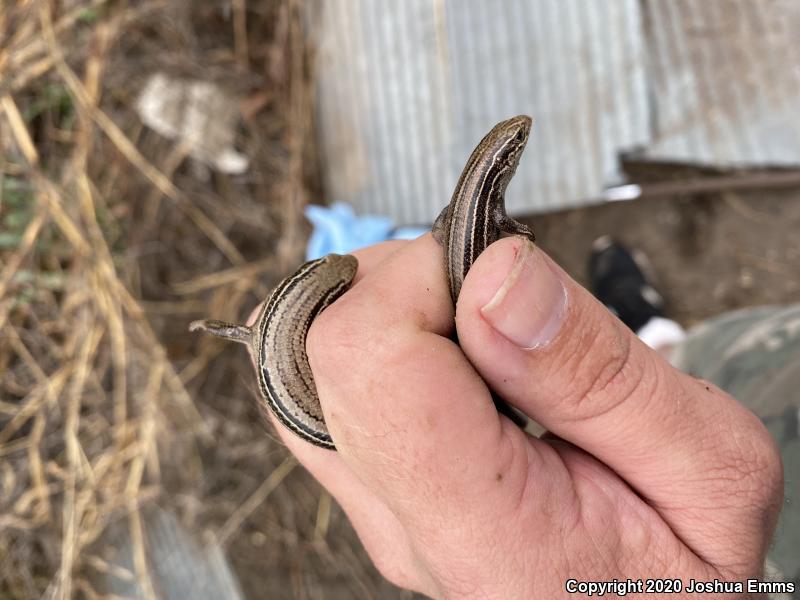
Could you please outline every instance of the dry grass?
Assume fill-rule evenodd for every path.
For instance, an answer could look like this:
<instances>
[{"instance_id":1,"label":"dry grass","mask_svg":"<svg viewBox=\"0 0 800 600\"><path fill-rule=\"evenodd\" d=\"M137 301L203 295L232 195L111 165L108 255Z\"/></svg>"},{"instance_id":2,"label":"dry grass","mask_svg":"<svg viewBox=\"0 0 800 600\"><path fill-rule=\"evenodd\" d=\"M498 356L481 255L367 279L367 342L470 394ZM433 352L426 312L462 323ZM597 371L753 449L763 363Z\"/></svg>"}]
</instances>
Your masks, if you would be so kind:
<instances>
[{"instance_id":1,"label":"dry grass","mask_svg":"<svg viewBox=\"0 0 800 600\"><path fill-rule=\"evenodd\" d=\"M341 514L255 420L246 385L252 380L244 355L212 340L191 337L184 327L196 316L238 319L268 292L275 279L300 260L305 231L301 215L314 177L310 138L311 95L309 57L302 30L300 0L192 3L165 0L125 3L98 0L17 1L0 10L0 405L0 597L98 597L105 575L137 580L146 596L156 597L148 556L146 513L153 505L172 511L192 533L226 547L246 590L263 592L266 578L278 597L309 597L334 580L343 597L382 596L387 590L365 560ZM252 162L247 175L232 177L198 170L187 158L185 149L144 128L132 108L145 77L156 70L215 82L240 99L244 119L238 144ZM134 556L132 573L116 565L109 530L126 527ZM333 547L325 539L333 528L337 533Z\"/></svg>"}]
</instances>

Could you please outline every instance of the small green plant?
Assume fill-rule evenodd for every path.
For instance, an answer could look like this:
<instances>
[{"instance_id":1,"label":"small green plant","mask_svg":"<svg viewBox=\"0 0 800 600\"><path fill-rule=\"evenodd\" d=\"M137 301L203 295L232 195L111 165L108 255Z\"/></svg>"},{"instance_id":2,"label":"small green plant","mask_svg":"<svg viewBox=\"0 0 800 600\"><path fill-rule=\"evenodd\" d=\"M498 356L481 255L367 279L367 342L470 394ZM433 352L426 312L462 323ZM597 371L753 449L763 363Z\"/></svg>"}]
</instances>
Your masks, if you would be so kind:
<instances>
[{"instance_id":1,"label":"small green plant","mask_svg":"<svg viewBox=\"0 0 800 600\"><path fill-rule=\"evenodd\" d=\"M40 95L33 100L23 112L23 118L27 123L48 112L52 114L54 122L62 129L71 129L75 120L75 112L72 99L65 85L58 83L48 83L43 87Z\"/></svg>"},{"instance_id":2,"label":"small green plant","mask_svg":"<svg viewBox=\"0 0 800 600\"><path fill-rule=\"evenodd\" d=\"M88 7L80 11L77 17L77 20L82 23L91 24L95 22L100 18L100 14L98 10L94 8Z\"/></svg>"},{"instance_id":3,"label":"small green plant","mask_svg":"<svg viewBox=\"0 0 800 600\"><path fill-rule=\"evenodd\" d=\"M37 201L35 193L29 183L22 179L6 175L0 177L0 243L0 263L4 252L12 252L19 247L27 229L36 212ZM52 224L46 224L38 233L34 246L36 255L31 264L38 265L38 269L21 268L15 274L12 280L16 287L15 305L25 304L36 297L37 291L54 291L62 289L64 284L64 277L60 269L51 270L43 266L56 263L41 258L59 250L57 231Z\"/></svg>"},{"instance_id":4,"label":"small green plant","mask_svg":"<svg viewBox=\"0 0 800 600\"><path fill-rule=\"evenodd\" d=\"M0 221L2 225L0 229L0 249L13 249L18 246L25 230L33 215L33 208L35 201L32 193L25 181L15 177L5 176L2 180L2 187L0 191Z\"/></svg>"}]
</instances>

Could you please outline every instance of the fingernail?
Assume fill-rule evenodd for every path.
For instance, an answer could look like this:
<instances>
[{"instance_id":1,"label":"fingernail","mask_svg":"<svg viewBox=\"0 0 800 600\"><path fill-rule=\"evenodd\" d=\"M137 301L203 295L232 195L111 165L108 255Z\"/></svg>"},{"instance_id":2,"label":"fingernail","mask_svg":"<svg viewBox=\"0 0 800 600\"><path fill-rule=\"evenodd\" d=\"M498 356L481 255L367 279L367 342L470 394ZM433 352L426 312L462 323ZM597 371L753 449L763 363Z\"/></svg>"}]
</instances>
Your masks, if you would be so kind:
<instances>
[{"instance_id":1,"label":"fingernail","mask_svg":"<svg viewBox=\"0 0 800 600\"><path fill-rule=\"evenodd\" d=\"M547 345L557 334L565 318L567 306L567 292L562 280L545 258L543 253L537 251L530 241L524 239L519 247L514 261L507 276L492 298L481 310L485 319L495 330L518 346L524 349L535 349Z\"/></svg>"}]
</instances>

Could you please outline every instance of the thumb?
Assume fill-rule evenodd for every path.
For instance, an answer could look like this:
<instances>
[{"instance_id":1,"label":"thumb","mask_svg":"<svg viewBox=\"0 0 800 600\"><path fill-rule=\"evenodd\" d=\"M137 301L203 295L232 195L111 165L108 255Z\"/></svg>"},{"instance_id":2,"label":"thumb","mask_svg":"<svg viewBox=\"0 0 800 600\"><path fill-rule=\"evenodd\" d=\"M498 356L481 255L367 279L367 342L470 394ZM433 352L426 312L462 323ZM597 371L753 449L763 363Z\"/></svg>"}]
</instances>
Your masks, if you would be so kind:
<instances>
[{"instance_id":1,"label":"thumb","mask_svg":"<svg viewBox=\"0 0 800 600\"><path fill-rule=\"evenodd\" d=\"M503 398L554 433L580 447L610 466L656 509L686 543L723 562L743 558L730 556L730 536L710 536L698 522L716 531L737 523L737 535L749 536L750 542L764 539L765 522L774 521L776 492L782 477L773 440L758 419L724 392L675 370L655 352L642 343L594 297L565 274L547 255L525 239L513 236L494 243L478 259L467 276L457 307L457 330L462 349L488 385Z\"/></svg>"}]
</instances>

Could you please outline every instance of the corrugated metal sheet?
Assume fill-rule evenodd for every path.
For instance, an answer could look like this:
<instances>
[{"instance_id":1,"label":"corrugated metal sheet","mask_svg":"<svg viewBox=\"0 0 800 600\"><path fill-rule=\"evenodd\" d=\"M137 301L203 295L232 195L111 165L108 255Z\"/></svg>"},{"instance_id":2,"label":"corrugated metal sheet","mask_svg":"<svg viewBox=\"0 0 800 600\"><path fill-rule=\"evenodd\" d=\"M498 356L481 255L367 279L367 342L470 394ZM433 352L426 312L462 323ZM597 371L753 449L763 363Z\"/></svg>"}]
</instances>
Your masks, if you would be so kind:
<instances>
[{"instance_id":1,"label":"corrugated metal sheet","mask_svg":"<svg viewBox=\"0 0 800 600\"><path fill-rule=\"evenodd\" d=\"M403 224L430 222L448 201L465 160L480 138L498 121L522 112L534 117L534 133L509 193L509 212L553 210L580 201L614 179L618 149L644 144L649 138L639 6L638 0L613 0L600 4L593 0L508 0L501 5L480 0L381 2L377 0L333 0L317 3L311 14L318 51L318 109L326 184L334 199L352 202L359 212L389 214Z\"/></svg>"},{"instance_id":2,"label":"corrugated metal sheet","mask_svg":"<svg viewBox=\"0 0 800 600\"><path fill-rule=\"evenodd\" d=\"M319 3L321 18L318 39L318 91L322 154L327 186L334 199L352 202L360 211L391 215L403 222L430 220L429 210L420 211L424 198L446 197L447 156L452 144L452 129L447 102L446 61L442 60L437 18L430 2L416 0L388 4L374 1L336 1Z\"/></svg>"},{"instance_id":3,"label":"corrugated metal sheet","mask_svg":"<svg viewBox=\"0 0 800 600\"><path fill-rule=\"evenodd\" d=\"M359 212L389 214L401 224L429 223L448 200L463 165L478 140L499 120L524 112L534 117L534 131L506 202L510 212L539 212L580 205L618 181L618 153L638 148L652 158L718 164L800 164L800 123L795 117L800 106L800 52L795 39L800 28L800 3L792 0L507 0L499 4L478 0L324 0L320 0L308 11L318 49L318 106L324 178L333 199L351 202Z\"/></svg>"},{"instance_id":4,"label":"corrugated metal sheet","mask_svg":"<svg viewBox=\"0 0 800 600\"><path fill-rule=\"evenodd\" d=\"M451 157L451 177L454 182L472 148L496 121L522 112L534 117L534 130L508 199L509 212L532 212L552 210L576 204L617 179L617 155L620 149L644 144L649 137L639 5L636 0L616 0L600 3L593 0L510 0L501 4L473 0L447 3L447 28L453 74L451 92L456 141Z\"/></svg>"},{"instance_id":5,"label":"corrugated metal sheet","mask_svg":"<svg viewBox=\"0 0 800 600\"><path fill-rule=\"evenodd\" d=\"M197 544L173 515L159 509L153 509L145 513L143 522L149 573L157 597L163 600L241 600L243 596L236 578L230 567L220 546L213 542L203 547ZM137 578L125 579L119 577L116 571L112 570L106 574L106 582L115 597L136 598L147 598L144 582ZM127 529L120 528L117 533L119 537L116 544L120 551L113 559L112 565L131 573L136 573L134 544Z\"/></svg>"},{"instance_id":6,"label":"corrugated metal sheet","mask_svg":"<svg viewBox=\"0 0 800 600\"><path fill-rule=\"evenodd\" d=\"M650 68L648 73L653 92L653 138L645 153L652 158L720 165L798 165L800 160L800 4L795 0L670 0L644 0L644 19Z\"/></svg>"}]
</instances>

